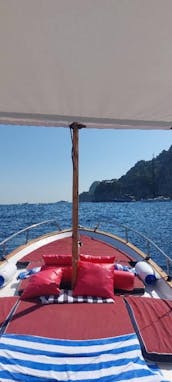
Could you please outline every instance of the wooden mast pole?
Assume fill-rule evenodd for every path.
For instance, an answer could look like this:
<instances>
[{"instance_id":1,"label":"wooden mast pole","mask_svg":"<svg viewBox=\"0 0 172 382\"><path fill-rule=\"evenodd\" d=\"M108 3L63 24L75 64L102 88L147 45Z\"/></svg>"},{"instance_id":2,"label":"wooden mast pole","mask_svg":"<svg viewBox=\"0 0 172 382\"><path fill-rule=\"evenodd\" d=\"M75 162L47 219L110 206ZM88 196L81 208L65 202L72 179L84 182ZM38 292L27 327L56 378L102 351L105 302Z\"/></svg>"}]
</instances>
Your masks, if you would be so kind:
<instances>
[{"instance_id":1,"label":"wooden mast pole","mask_svg":"<svg viewBox=\"0 0 172 382\"><path fill-rule=\"evenodd\" d=\"M73 132L72 137L72 151L73 173L73 188L72 203L73 201L72 208L72 261L72 288L74 287L76 279L77 272L78 252L78 240L79 242L78 233L78 221L79 199L79 129L86 126L84 126L76 122L73 122L70 126Z\"/></svg>"}]
</instances>

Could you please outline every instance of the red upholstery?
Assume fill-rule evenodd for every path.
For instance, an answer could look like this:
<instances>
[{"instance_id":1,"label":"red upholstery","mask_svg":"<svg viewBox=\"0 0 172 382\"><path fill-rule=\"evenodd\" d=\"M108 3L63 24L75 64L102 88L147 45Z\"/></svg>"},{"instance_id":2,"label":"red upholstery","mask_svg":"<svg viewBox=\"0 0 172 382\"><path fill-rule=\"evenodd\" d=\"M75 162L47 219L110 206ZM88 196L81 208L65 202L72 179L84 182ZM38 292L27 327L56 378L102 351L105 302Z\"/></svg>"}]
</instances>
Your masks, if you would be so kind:
<instances>
[{"instance_id":1,"label":"red upholstery","mask_svg":"<svg viewBox=\"0 0 172 382\"><path fill-rule=\"evenodd\" d=\"M79 340L112 337L128 334L134 332L125 304L122 298L116 295L114 304L56 304L42 305L35 302L21 300L13 318L6 329L6 333L10 333L34 335L55 338L70 339Z\"/></svg>"},{"instance_id":2,"label":"red upholstery","mask_svg":"<svg viewBox=\"0 0 172 382\"><path fill-rule=\"evenodd\" d=\"M124 263L126 264L133 259L120 251L114 248L110 245L105 243L98 240L93 239L82 234L80 239L82 243L82 253L84 253L93 256L100 256L101 253L104 256L115 256L115 261L122 264ZM23 257L22 261L33 261L37 260L42 259L43 255L52 254L59 254L64 255L72 253L72 237L61 239L48 244L36 249L27 255Z\"/></svg>"},{"instance_id":3,"label":"red upholstery","mask_svg":"<svg viewBox=\"0 0 172 382\"><path fill-rule=\"evenodd\" d=\"M80 260L85 261L93 262L94 263L114 263L115 260L115 256L96 256L88 255L80 254Z\"/></svg>"},{"instance_id":4,"label":"red upholstery","mask_svg":"<svg viewBox=\"0 0 172 382\"><path fill-rule=\"evenodd\" d=\"M151 360L163 362L172 362L172 344L171 340L172 338L171 334L172 328L172 301L168 300L156 299L151 298L139 297L130 296L126 298L127 303L128 303L134 325L140 339L143 353L146 358Z\"/></svg>"},{"instance_id":5,"label":"red upholstery","mask_svg":"<svg viewBox=\"0 0 172 382\"><path fill-rule=\"evenodd\" d=\"M7 318L12 310L14 306L20 298L13 296L10 297L0 297L0 327L2 326L4 322Z\"/></svg>"},{"instance_id":6,"label":"red upholstery","mask_svg":"<svg viewBox=\"0 0 172 382\"><path fill-rule=\"evenodd\" d=\"M114 294L113 292L114 288L113 283L113 274L114 268L113 264L102 263L100 264L96 263L92 263L85 261L80 260L78 266L77 277L76 284L73 291L73 295L76 296L80 295L81 296L94 296L108 298L114 298Z\"/></svg>"},{"instance_id":7,"label":"red upholstery","mask_svg":"<svg viewBox=\"0 0 172 382\"><path fill-rule=\"evenodd\" d=\"M134 289L134 283L135 277L133 273L126 271L118 270L114 270L114 289L120 290L131 291Z\"/></svg>"},{"instance_id":8,"label":"red upholstery","mask_svg":"<svg viewBox=\"0 0 172 382\"><path fill-rule=\"evenodd\" d=\"M62 276L62 269L60 268L49 268L45 270L43 270L29 277L28 282L28 283L21 296L22 299L32 298L40 296L53 295L58 295L60 291L59 288Z\"/></svg>"},{"instance_id":9,"label":"red upholstery","mask_svg":"<svg viewBox=\"0 0 172 382\"><path fill-rule=\"evenodd\" d=\"M71 255L55 254L45 254L44 253L43 258L45 265L49 265L64 266L71 266L72 264L72 257Z\"/></svg>"}]
</instances>

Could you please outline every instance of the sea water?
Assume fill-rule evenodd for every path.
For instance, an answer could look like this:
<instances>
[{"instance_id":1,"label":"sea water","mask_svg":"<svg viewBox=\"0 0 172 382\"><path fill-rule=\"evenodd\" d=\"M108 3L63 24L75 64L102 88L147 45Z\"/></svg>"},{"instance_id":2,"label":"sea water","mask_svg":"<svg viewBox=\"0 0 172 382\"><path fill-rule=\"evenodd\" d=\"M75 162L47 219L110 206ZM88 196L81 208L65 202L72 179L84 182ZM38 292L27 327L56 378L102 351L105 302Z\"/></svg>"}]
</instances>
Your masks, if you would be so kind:
<instances>
[{"instance_id":1,"label":"sea water","mask_svg":"<svg viewBox=\"0 0 172 382\"><path fill-rule=\"evenodd\" d=\"M163 267L165 267L165 260L151 244L149 249L146 241L140 236L136 235L133 231L129 231L124 228L119 228L119 222L123 225L131 228L141 233L155 242L157 246L161 248L171 259L172 257L172 201L160 202L124 202L102 203L80 203L79 210L79 225L93 228L97 227L101 230L120 235L125 239L128 234L128 240L139 247L146 252L150 251L153 258ZM28 226L47 220L55 220L58 225L49 224L49 232L60 227L62 229L71 227L72 223L72 204L64 201L55 203L24 204L6 205L0 205L0 242L14 233ZM21 235L9 242L5 249L7 253L17 245L23 244L24 239ZM32 231L30 239L40 234L45 233L45 226L43 225ZM4 250L0 246L1 256Z\"/></svg>"}]
</instances>

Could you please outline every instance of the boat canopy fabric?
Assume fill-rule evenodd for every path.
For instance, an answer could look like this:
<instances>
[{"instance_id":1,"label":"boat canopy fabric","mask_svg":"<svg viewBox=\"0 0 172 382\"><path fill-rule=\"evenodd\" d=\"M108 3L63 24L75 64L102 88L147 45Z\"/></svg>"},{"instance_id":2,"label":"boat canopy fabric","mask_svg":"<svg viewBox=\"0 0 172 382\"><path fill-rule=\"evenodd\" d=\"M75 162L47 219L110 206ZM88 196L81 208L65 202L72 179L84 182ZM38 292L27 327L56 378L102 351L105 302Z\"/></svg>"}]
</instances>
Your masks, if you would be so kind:
<instances>
[{"instance_id":1,"label":"boat canopy fabric","mask_svg":"<svg viewBox=\"0 0 172 382\"><path fill-rule=\"evenodd\" d=\"M72 122L77 122L88 127L111 128L141 128L170 129L172 125L172 110L171 106L172 92L172 50L171 46L172 26L171 20L172 8L172 0L93 0L82 1L78 0L14 0L0 0L0 51L1 55L0 72L0 124L10 124L52 126L67 126Z\"/></svg>"}]
</instances>

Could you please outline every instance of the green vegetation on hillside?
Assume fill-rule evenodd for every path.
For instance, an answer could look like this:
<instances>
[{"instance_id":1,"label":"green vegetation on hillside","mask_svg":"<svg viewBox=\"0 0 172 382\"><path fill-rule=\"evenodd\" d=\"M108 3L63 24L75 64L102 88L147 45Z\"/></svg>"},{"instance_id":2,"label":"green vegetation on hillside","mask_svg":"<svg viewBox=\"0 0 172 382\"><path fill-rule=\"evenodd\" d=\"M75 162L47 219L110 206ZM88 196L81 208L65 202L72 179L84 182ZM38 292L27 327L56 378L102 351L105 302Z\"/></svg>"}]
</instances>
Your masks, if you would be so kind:
<instances>
[{"instance_id":1,"label":"green vegetation on hillside","mask_svg":"<svg viewBox=\"0 0 172 382\"><path fill-rule=\"evenodd\" d=\"M167 151L163 150L158 156L149 161L142 160L138 162L124 175L118 179L95 181L90 187L89 191L81 193L79 197L81 202L87 201L94 202L125 201L139 200L144 199L157 198L161 196L172 199L172 145Z\"/></svg>"}]
</instances>

